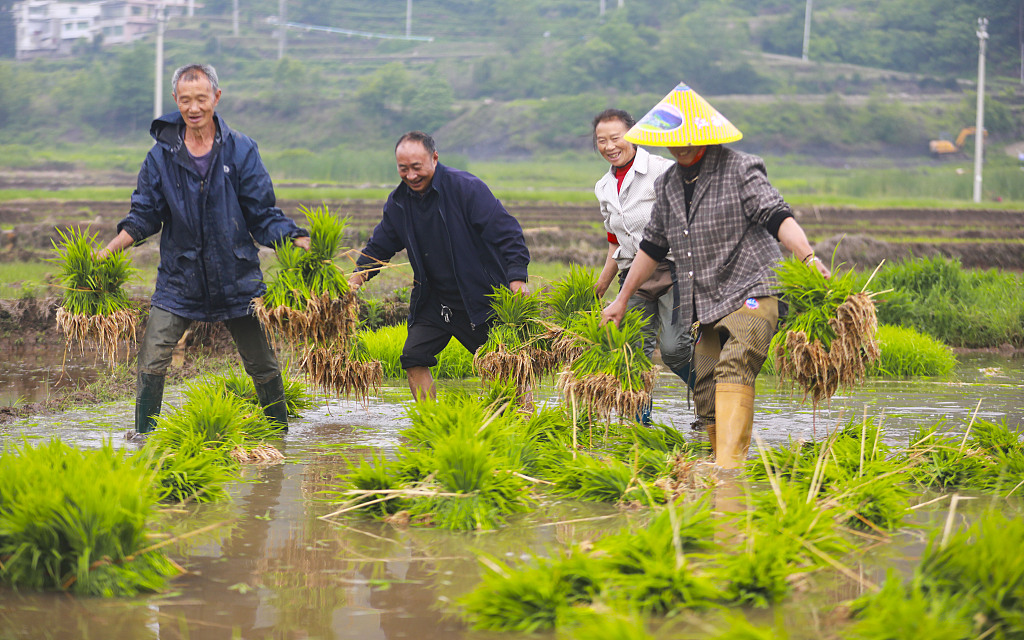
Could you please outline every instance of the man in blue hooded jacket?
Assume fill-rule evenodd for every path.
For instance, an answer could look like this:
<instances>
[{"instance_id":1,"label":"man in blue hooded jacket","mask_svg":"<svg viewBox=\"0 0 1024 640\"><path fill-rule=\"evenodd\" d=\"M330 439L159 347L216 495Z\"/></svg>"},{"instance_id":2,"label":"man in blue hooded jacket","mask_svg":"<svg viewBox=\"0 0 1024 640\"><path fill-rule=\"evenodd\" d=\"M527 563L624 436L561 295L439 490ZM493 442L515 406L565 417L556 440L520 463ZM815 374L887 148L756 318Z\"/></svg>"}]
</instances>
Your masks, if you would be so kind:
<instances>
[{"instance_id":1,"label":"man in blue hooded jacket","mask_svg":"<svg viewBox=\"0 0 1024 640\"><path fill-rule=\"evenodd\" d=\"M172 77L173 96L179 111L153 121L150 132L156 141L141 167L129 214L117 225L118 235L99 253L102 258L160 232L160 262L150 313L138 358L138 381L134 435L150 432L161 407L165 373L171 361L171 352L192 321L224 322L232 334L247 373L253 378L258 398L268 416L288 429L283 382L276 356L258 320L251 313L251 301L265 292L256 243L271 247L288 239L308 251L310 235L277 209L273 186L253 140L229 128L215 111L221 95L216 72L211 65L192 64L179 68Z\"/></svg>"},{"instance_id":2,"label":"man in blue hooded jacket","mask_svg":"<svg viewBox=\"0 0 1024 640\"><path fill-rule=\"evenodd\" d=\"M491 313L489 296L498 285L525 294L529 256L520 224L510 215L481 180L466 172L440 165L434 140L426 133L415 131L404 134L396 143L396 163L402 182L388 197L381 220L357 261L357 270L349 279L355 288L370 278L399 251L406 250L415 275L408 321L408 335L400 359L415 399L432 398L437 394L429 368L437 363L436 357L454 337L473 354L487 339Z\"/></svg>"}]
</instances>

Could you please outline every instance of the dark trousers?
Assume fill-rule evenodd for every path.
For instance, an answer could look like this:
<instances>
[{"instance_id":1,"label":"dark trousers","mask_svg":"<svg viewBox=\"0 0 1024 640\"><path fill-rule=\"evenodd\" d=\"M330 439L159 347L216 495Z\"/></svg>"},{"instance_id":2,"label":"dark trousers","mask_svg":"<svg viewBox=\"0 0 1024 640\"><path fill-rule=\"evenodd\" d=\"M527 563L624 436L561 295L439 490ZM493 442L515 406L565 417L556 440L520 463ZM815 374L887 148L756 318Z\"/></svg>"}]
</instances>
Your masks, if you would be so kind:
<instances>
[{"instance_id":1,"label":"dark trousers","mask_svg":"<svg viewBox=\"0 0 1024 640\"><path fill-rule=\"evenodd\" d=\"M151 307L143 339L138 354L138 370L140 374L163 376L171 362L173 349L191 324L191 320L156 307ZM281 373L275 353L259 321L253 316L245 316L224 321L233 338L246 371L257 384L268 383Z\"/></svg>"}]
</instances>

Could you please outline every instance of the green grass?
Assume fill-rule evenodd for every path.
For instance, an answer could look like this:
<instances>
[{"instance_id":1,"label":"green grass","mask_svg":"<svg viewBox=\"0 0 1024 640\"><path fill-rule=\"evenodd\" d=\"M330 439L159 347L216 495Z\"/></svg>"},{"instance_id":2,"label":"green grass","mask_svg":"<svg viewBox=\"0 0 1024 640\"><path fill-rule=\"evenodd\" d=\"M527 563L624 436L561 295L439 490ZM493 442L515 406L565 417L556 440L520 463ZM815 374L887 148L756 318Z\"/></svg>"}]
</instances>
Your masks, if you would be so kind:
<instances>
[{"instance_id":1,"label":"green grass","mask_svg":"<svg viewBox=\"0 0 1024 640\"><path fill-rule=\"evenodd\" d=\"M399 360L408 332L405 323L357 334L357 339L368 359L381 361L385 379L398 379L406 377ZM459 379L473 376L472 354L467 351L454 337L437 357L439 363L430 369L435 379Z\"/></svg>"},{"instance_id":2,"label":"green grass","mask_svg":"<svg viewBox=\"0 0 1024 640\"><path fill-rule=\"evenodd\" d=\"M956 367L956 358L951 349L940 342L909 327L896 327L889 325L880 325L877 334L880 350L879 360L868 367L871 375L903 379L913 377L948 375Z\"/></svg>"},{"instance_id":3,"label":"green grass","mask_svg":"<svg viewBox=\"0 0 1024 640\"><path fill-rule=\"evenodd\" d=\"M0 263L0 298L16 298L29 295L38 295L46 292L48 278L60 269L51 262L28 262L20 261Z\"/></svg>"}]
</instances>

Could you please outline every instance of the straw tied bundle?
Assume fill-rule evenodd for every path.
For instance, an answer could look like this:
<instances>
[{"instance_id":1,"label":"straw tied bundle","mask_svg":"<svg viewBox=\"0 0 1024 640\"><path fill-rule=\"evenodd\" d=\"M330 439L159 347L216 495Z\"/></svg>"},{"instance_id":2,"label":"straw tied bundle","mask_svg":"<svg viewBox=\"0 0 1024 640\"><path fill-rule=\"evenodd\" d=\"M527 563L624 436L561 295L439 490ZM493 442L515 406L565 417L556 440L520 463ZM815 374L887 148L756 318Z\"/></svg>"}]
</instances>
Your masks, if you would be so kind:
<instances>
[{"instance_id":1,"label":"straw tied bundle","mask_svg":"<svg viewBox=\"0 0 1024 640\"><path fill-rule=\"evenodd\" d=\"M782 379L792 379L803 389L805 399L809 396L814 404L832 397L840 386L851 387L864 379L867 365L879 357L879 347L876 339L877 321L872 293L856 290L853 271L825 280L817 270L791 258L780 264L776 271L784 297L790 305L790 313L783 328L771 343L777 371Z\"/></svg>"},{"instance_id":2,"label":"straw tied bundle","mask_svg":"<svg viewBox=\"0 0 1024 640\"><path fill-rule=\"evenodd\" d=\"M59 257L53 260L61 266L60 281L64 290L62 302L56 313L57 328L64 334L68 348L77 341L83 354L86 342L96 342L103 360L112 365L117 361L122 343L136 340L137 311L133 308L123 287L128 278L135 272L129 256L124 252L117 252L100 261L96 256L96 235L90 236L75 228L69 228L66 233L58 230L62 243L52 242ZM130 348L125 344L125 359L129 354Z\"/></svg>"},{"instance_id":3,"label":"straw tied bundle","mask_svg":"<svg viewBox=\"0 0 1024 640\"><path fill-rule=\"evenodd\" d=\"M579 356L565 367L559 376L557 387L574 406L578 402L597 414L607 417L614 411L621 416L634 416L648 401L654 385L656 374L653 364L642 349L642 330L644 319L638 310L629 310L617 328L612 322L602 326L600 313L581 314L569 327L582 350Z\"/></svg>"},{"instance_id":4,"label":"straw tied bundle","mask_svg":"<svg viewBox=\"0 0 1024 640\"><path fill-rule=\"evenodd\" d=\"M383 370L379 362L365 360L353 354L354 336L358 323L358 301L344 274L334 261L339 257L347 220L334 217L324 205L315 210L302 209L306 215L311 237L311 248L307 252L286 242L277 247L278 264L268 280L266 294L253 302L255 315L274 336L301 351L301 366L312 383L325 391L365 397L371 389L378 389L383 381Z\"/></svg>"}]
</instances>

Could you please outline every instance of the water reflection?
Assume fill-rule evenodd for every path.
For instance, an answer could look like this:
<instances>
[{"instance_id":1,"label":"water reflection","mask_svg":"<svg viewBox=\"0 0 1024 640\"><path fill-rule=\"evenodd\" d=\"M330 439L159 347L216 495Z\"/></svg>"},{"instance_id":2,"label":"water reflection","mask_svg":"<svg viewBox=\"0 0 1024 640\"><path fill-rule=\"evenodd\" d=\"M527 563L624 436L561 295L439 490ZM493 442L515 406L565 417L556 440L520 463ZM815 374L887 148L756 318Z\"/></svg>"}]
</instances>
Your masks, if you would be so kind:
<instances>
[{"instance_id":1,"label":"water reflection","mask_svg":"<svg viewBox=\"0 0 1024 640\"><path fill-rule=\"evenodd\" d=\"M174 593L128 600L75 599L60 595L0 593L0 638L100 638L114 640L209 638L440 639L514 637L470 632L455 614L455 602L479 580L478 553L514 561L623 529L644 514L622 513L609 506L555 500L514 521L508 529L484 534L456 534L430 530L403 530L369 520L345 520L342 526L319 519L333 507L323 492L355 462L372 453L393 454L406 425L407 388L396 384L364 404L333 399L295 423L281 446L288 459L282 464L246 470L246 481L234 486L232 503L198 506L161 516L175 534L226 521L219 529L179 544L171 555L190 572L173 582ZM900 447L917 427L947 418L951 430L962 430L982 400L977 416L1020 424L1024 400L1024 361L981 357L964 359L955 379L946 381L869 381L862 389L839 397L815 415L797 396L767 380L759 382L756 428L769 444L820 434L852 416L884 417L887 438ZM920 529L907 528L894 544L881 545L846 564L862 581L822 574L812 578L812 596L796 596L785 612L793 637L818 638L831 623L818 614L835 602L858 595L866 582L880 583L888 566L909 570L917 561L927 539ZM131 403L123 402L41 420L35 418L0 426L0 439L57 435L82 447L96 446L103 438L120 435L131 422ZM689 434L685 393L671 385L667 376L655 396L655 415ZM949 500L915 514L919 523L942 523ZM962 504L961 519L979 513L986 500ZM549 387L537 395L540 401L554 399ZM723 508L741 497L721 494Z\"/></svg>"}]
</instances>

